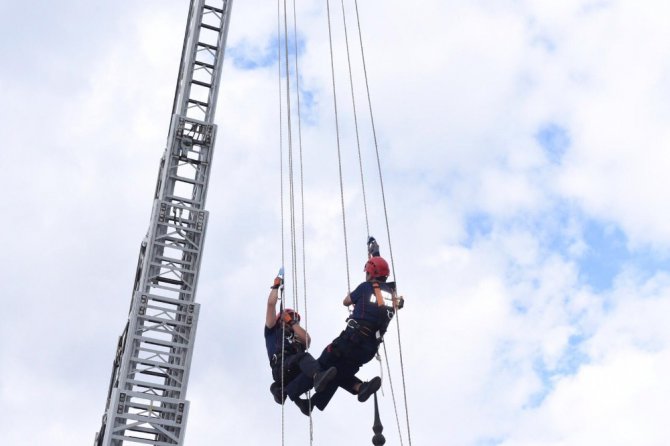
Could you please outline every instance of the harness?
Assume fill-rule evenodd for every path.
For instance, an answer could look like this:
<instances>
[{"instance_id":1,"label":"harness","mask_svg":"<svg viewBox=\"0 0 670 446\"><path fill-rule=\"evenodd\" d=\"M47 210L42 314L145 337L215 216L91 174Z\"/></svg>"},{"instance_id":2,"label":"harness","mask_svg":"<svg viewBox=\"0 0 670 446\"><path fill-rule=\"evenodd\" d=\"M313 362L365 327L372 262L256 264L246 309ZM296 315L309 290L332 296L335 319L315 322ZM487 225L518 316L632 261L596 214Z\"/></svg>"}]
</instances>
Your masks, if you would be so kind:
<instances>
[{"instance_id":1,"label":"harness","mask_svg":"<svg viewBox=\"0 0 670 446\"><path fill-rule=\"evenodd\" d=\"M277 347L279 351L273 354L270 360L270 365L272 368L281 363L283 355L284 356L288 357L305 352L305 348L300 342L296 341L294 333L287 332L285 336L277 336ZM280 330L277 334L281 334Z\"/></svg>"},{"instance_id":2,"label":"harness","mask_svg":"<svg viewBox=\"0 0 670 446\"><path fill-rule=\"evenodd\" d=\"M383 332L380 330L375 330L375 325L367 321L353 319L348 317L345 332L353 333L357 333L365 337L375 339L377 343L381 343L383 339Z\"/></svg>"}]
</instances>

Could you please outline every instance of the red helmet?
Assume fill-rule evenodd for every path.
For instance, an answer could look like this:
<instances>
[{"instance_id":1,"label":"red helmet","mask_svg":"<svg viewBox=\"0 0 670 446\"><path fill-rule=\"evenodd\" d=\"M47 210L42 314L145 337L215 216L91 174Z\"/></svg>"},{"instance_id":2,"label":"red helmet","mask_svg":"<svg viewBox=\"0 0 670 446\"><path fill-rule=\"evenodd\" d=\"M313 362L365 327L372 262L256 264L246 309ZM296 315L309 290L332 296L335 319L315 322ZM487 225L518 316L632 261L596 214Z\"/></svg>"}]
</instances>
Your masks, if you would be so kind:
<instances>
[{"instance_id":1,"label":"red helmet","mask_svg":"<svg viewBox=\"0 0 670 446\"><path fill-rule=\"evenodd\" d=\"M371 257L365 265L364 270L367 273L373 278L382 277L388 277L390 273L389 265L383 258L378 256L379 257Z\"/></svg>"}]
</instances>

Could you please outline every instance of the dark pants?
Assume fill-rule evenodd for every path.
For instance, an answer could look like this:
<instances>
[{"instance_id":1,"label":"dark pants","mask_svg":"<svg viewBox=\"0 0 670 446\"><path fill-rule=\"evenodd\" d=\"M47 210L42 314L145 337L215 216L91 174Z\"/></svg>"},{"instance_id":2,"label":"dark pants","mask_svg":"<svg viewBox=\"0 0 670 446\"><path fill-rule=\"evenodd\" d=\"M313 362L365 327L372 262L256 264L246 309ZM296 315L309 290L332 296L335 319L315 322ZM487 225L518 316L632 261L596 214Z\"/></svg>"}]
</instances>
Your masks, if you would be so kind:
<instances>
[{"instance_id":1,"label":"dark pants","mask_svg":"<svg viewBox=\"0 0 670 446\"><path fill-rule=\"evenodd\" d=\"M286 355L283 363L284 381L284 391L292 400L296 400L299 396L313 386L313 378L314 374L320 371L319 364L311 354L306 352L296 354ZM282 363L280 357L272 367L272 373L275 383L280 386L282 385ZM304 380L306 377L309 383L307 389L301 392L299 390L305 385ZM300 382L296 382L299 378Z\"/></svg>"},{"instance_id":2,"label":"dark pants","mask_svg":"<svg viewBox=\"0 0 670 446\"><path fill-rule=\"evenodd\" d=\"M373 334L365 334L353 328L347 328L331 344L327 346L319 357L318 362L323 370L333 366L337 367L337 377L322 391L314 394L312 398L312 404L321 410L325 408L340 386L354 395L358 392L354 390L354 385L362 383L355 375L361 366L373 359L377 352L379 344Z\"/></svg>"}]
</instances>

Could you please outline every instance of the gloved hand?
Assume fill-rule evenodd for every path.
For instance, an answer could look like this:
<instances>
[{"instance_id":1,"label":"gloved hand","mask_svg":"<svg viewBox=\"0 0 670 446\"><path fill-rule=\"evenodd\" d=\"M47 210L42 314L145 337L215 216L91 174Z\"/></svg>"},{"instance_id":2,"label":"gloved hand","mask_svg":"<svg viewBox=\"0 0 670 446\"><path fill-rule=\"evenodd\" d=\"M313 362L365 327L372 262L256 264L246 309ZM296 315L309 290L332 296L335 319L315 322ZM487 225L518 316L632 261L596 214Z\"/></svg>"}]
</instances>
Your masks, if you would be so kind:
<instances>
[{"instance_id":1,"label":"gloved hand","mask_svg":"<svg viewBox=\"0 0 670 446\"><path fill-rule=\"evenodd\" d=\"M292 310L284 310L283 314L282 315L282 321L286 324L290 326L292 326L300 321L300 315L296 312Z\"/></svg>"},{"instance_id":2,"label":"gloved hand","mask_svg":"<svg viewBox=\"0 0 670 446\"><path fill-rule=\"evenodd\" d=\"M374 237L370 236L367 243L369 257L379 257L380 255L380 249L378 244Z\"/></svg>"},{"instance_id":3,"label":"gloved hand","mask_svg":"<svg viewBox=\"0 0 670 446\"><path fill-rule=\"evenodd\" d=\"M281 286L283 285L284 267L283 269L283 265L279 270L277 276L274 280L271 289L277 289Z\"/></svg>"},{"instance_id":4,"label":"gloved hand","mask_svg":"<svg viewBox=\"0 0 670 446\"><path fill-rule=\"evenodd\" d=\"M276 276L271 287L271 289L277 289L282 285L283 281L283 279L282 278L278 276L277 278Z\"/></svg>"}]
</instances>

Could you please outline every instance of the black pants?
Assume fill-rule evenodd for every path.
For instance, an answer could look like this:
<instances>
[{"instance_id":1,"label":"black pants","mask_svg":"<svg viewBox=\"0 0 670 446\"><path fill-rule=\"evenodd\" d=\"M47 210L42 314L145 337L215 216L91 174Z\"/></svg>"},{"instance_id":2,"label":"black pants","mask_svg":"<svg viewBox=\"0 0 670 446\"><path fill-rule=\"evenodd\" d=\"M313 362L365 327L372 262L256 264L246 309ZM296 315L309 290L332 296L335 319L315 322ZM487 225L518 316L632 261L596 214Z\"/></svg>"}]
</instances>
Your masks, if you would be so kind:
<instances>
[{"instance_id":1,"label":"black pants","mask_svg":"<svg viewBox=\"0 0 670 446\"><path fill-rule=\"evenodd\" d=\"M339 386L353 394L357 392L352 388L361 382L355 375L361 366L373 359L377 352L379 344L373 333L367 335L353 328L347 328L328 346L324 350L317 361L323 370L334 365L338 371L336 378L321 392L314 394L312 401L313 405L321 410L325 408L334 395Z\"/></svg>"},{"instance_id":2,"label":"black pants","mask_svg":"<svg viewBox=\"0 0 670 446\"><path fill-rule=\"evenodd\" d=\"M284 379L284 392L294 401L298 396L311 388L314 374L321 370L319 364L313 356L307 352L300 353L285 355L283 366L282 366L281 356L272 367L272 375L275 382L281 387L282 381L282 368ZM308 386L304 391L298 391L306 385ZM294 382L300 377L299 383Z\"/></svg>"}]
</instances>

